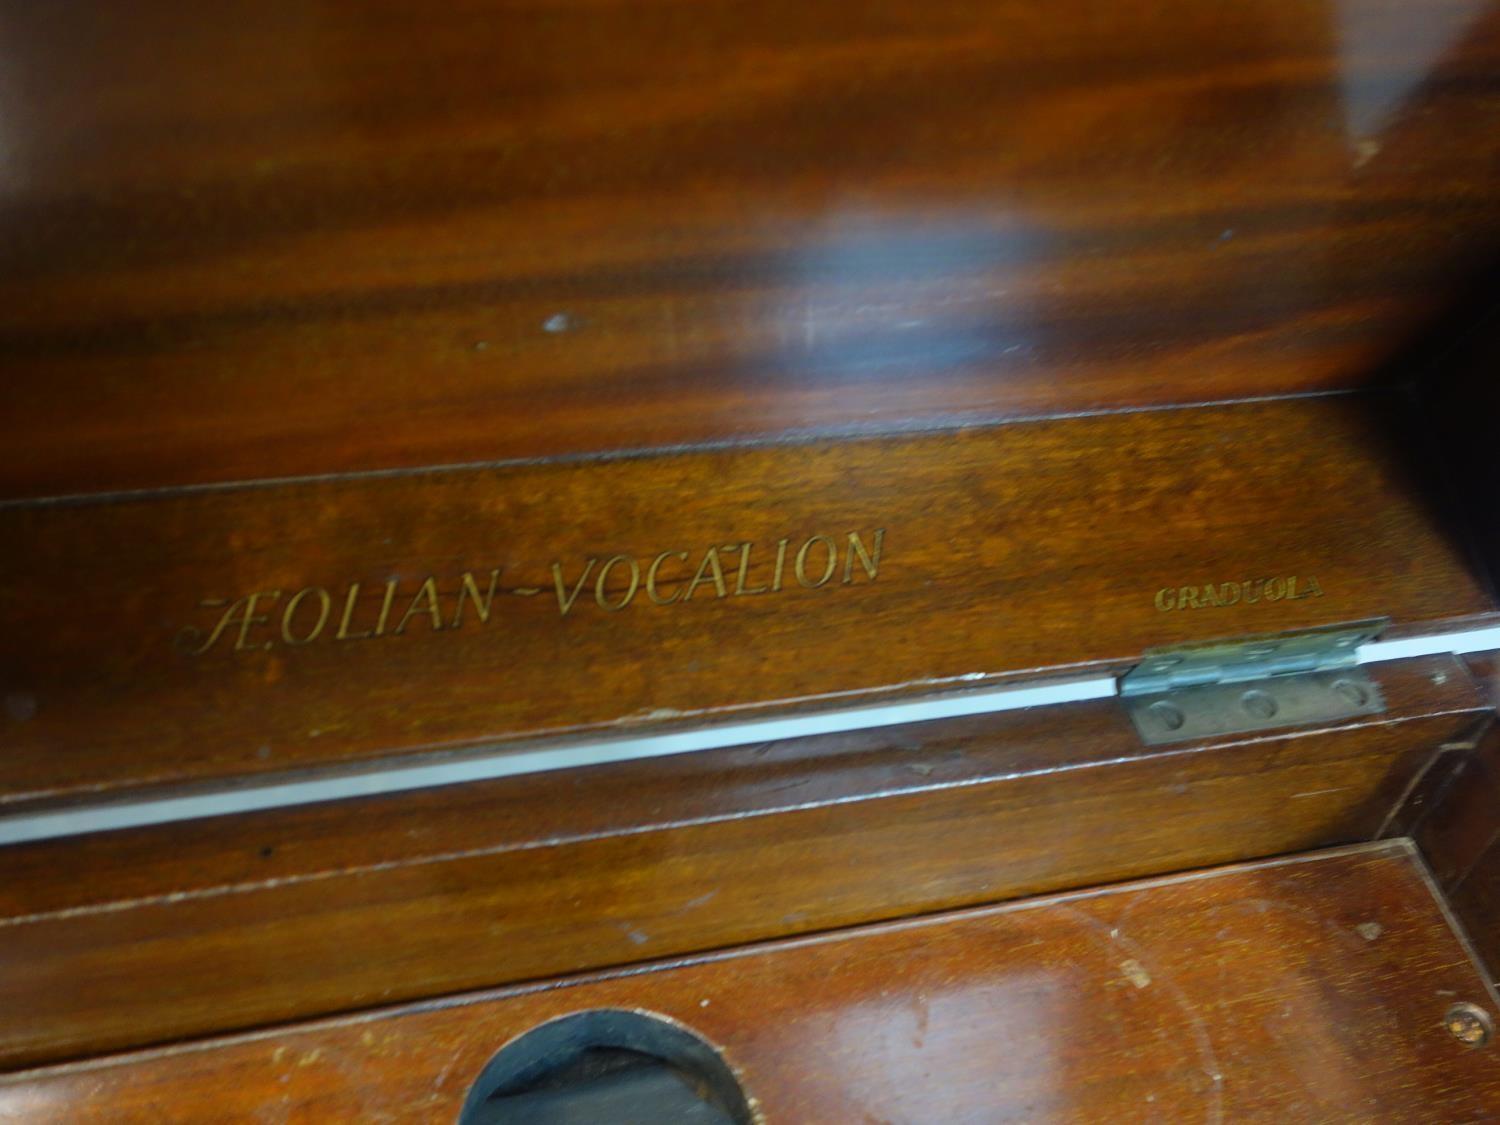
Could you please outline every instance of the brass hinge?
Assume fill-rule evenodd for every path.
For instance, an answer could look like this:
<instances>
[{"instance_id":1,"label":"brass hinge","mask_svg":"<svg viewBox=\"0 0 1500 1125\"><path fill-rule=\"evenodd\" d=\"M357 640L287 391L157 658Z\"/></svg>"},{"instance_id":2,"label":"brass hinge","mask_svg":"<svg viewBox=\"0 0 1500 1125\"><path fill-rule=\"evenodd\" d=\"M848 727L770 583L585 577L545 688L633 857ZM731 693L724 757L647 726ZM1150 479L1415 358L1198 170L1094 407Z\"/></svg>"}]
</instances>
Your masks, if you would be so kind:
<instances>
[{"instance_id":1,"label":"brass hinge","mask_svg":"<svg viewBox=\"0 0 1500 1125\"><path fill-rule=\"evenodd\" d=\"M1379 635L1387 622L1379 620L1312 630L1148 650L1141 664L1120 678L1119 692L1142 740L1151 745L1307 724L1318 724L1385 712L1385 703L1379 687L1358 665L1358 648Z\"/></svg>"}]
</instances>

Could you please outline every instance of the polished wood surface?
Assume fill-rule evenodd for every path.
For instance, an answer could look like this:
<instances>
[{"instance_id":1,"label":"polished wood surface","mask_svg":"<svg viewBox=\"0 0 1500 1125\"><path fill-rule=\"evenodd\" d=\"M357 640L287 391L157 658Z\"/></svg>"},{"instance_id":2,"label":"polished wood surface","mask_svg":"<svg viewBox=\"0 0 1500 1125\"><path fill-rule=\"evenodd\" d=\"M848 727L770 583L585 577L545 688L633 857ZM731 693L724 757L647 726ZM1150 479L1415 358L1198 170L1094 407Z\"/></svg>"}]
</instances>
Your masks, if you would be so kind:
<instances>
[{"instance_id":1,"label":"polished wood surface","mask_svg":"<svg viewBox=\"0 0 1500 1125\"><path fill-rule=\"evenodd\" d=\"M465 748L537 736L641 730L789 705L821 706L875 696L945 689L1050 668L1131 664L1153 646L1387 616L1408 626L1493 608L1464 555L1380 452L1381 434L1356 396L1072 418L931 435L183 493L132 500L0 508L0 660L6 693L0 799L8 803ZM399 590L381 637L339 641L346 611L351 634L376 631L386 589ZM1234 604L1197 603L1199 589L1234 583ZM820 534L804 577L795 579L792 555ZM493 579L498 590L486 625L475 604ZM774 575L780 539L789 544L779 592ZM724 573L721 585L706 567L710 547ZM648 563L666 559L653 594ZM253 615L242 598L267 591Z\"/></svg>"},{"instance_id":2,"label":"polished wood surface","mask_svg":"<svg viewBox=\"0 0 1500 1125\"><path fill-rule=\"evenodd\" d=\"M29 496L563 454L802 433L1325 390L1357 384L1401 346L1496 247L1500 7L1488 0L1280 0L1252 3L945 0L868 5L712 0L460 0L440 5L290 0L5 2L4 173L0 185L0 496Z\"/></svg>"},{"instance_id":3,"label":"polished wood surface","mask_svg":"<svg viewBox=\"0 0 1500 1125\"><path fill-rule=\"evenodd\" d=\"M1388 617L1393 635L1496 620L1492 336L1439 353L1456 295L1480 289L1500 248L1500 0L1267 0L1263 3L899 0L877 6L717 0L226 0L0 4L0 815L234 787L1085 674L1115 674L1154 646ZM1478 1120L1500 1106L1500 1047L1464 1048L1442 1026L1455 1000L1500 1012L1486 978L1500 961L1500 745L1485 663L1430 657L1377 668L1387 711L1320 727L1144 748L1115 700L906 726L14 846L0 856L0 1120L450 1120L487 1057L537 1021L593 1004L656 1010L721 1044L769 1122L1005 1120Z\"/></svg>"},{"instance_id":4,"label":"polished wood surface","mask_svg":"<svg viewBox=\"0 0 1500 1125\"><path fill-rule=\"evenodd\" d=\"M1488 711L1453 658L1427 658L1378 668L1389 712L1347 724L1145 749L1115 701L902 726L366 800L90 836L7 849L0 893L0 995L27 1019L0 1021L0 1067L49 1060L955 907L1375 838L1439 749L1466 739Z\"/></svg>"},{"instance_id":5,"label":"polished wood surface","mask_svg":"<svg viewBox=\"0 0 1500 1125\"><path fill-rule=\"evenodd\" d=\"M504 1043L546 1019L588 1008L641 1009L678 1021L721 1050L768 1125L875 1120L897 1123L956 1121L1476 1121L1500 1105L1500 1057L1495 1046L1466 1048L1445 1030L1443 1016L1454 1001L1500 1010L1448 923L1407 843L1397 842L755 947L642 970L457 999L0 1078L0 1119L34 1122L255 1120L453 1120L481 1067Z\"/></svg>"}]
</instances>

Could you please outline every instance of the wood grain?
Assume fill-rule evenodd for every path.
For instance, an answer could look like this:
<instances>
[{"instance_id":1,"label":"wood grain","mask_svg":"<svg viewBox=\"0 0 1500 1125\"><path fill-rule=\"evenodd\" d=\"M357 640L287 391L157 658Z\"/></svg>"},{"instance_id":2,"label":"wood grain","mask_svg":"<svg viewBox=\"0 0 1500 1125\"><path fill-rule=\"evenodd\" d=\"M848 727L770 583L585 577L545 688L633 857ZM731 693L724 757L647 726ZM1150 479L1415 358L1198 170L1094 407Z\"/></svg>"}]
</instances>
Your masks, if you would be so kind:
<instances>
[{"instance_id":1,"label":"wood grain","mask_svg":"<svg viewBox=\"0 0 1500 1125\"><path fill-rule=\"evenodd\" d=\"M1338 398L1075 418L931 435L184 493L125 501L25 505L0 509L0 668L5 697L0 792L6 802L280 771L535 737L636 730L790 705L817 706L896 692L933 691L1051 667L1131 664L1149 646L1386 616L1408 625L1492 608L1466 561L1385 461L1360 403ZM1270 580L1287 592L1298 575L1300 596L1162 611L1158 592ZM829 535L841 554L814 590L793 579L791 554L810 536ZM754 543L748 589L770 584L779 539L790 543L782 591L741 597L733 544ZM374 630L387 584L400 591L383 637L339 642L334 628L352 603L354 632ZM462 595L465 572L498 582L489 624ZM681 552L663 572L660 606L646 598L647 563L662 552ZM249 593L281 591L259 607L269 620L241 633ZM330 607L318 641L297 646L316 626L318 604L295 591L327 591ZM883 530L876 578L846 543L852 532L871 550ZM718 589L697 560L723 550L724 589ZM633 585L627 563L643 573L629 608L611 612ZM819 582L827 545L811 554L810 581ZM440 614L421 593L430 578ZM602 585L607 559L623 557Z\"/></svg>"},{"instance_id":2,"label":"wood grain","mask_svg":"<svg viewBox=\"0 0 1500 1125\"><path fill-rule=\"evenodd\" d=\"M1326 390L1354 385L1401 346L1496 247L1500 7L1482 0L1279 0L1251 5L1162 0L1108 6L1092 0L956 0L871 6L718 0L461 0L436 6L303 0L5 2L0 9L7 51L0 274L0 496L28 496L539 456L767 436Z\"/></svg>"},{"instance_id":3,"label":"wood grain","mask_svg":"<svg viewBox=\"0 0 1500 1125\"><path fill-rule=\"evenodd\" d=\"M40 1122L225 1120L271 1115L288 1122L381 1118L392 1121L452 1120L483 1064L507 1041L548 1018L591 1007L642 1009L680 1022L720 1048L767 1122L1041 1120L1423 1121L1483 1119L1500 1103L1500 1065L1494 1048L1463 1048L1442 1027L1443 1012L1457 998L1496 1012L1496 1002L1451 930L1405 843L1385 844L779 943L617 974L492 993L19 1075L0 1080L0 1119Z\"/></svg>"},{"instance_id":4,"label":"wood grain","mask_svg":"<svg viewBox=\"0 0 1500 1125\"><path fill-rule=\"evenodd\" d=\"M867 922L1373 838L1439 748L1466 736L1487 710L1453 658L1428 658L1375 668L1390 707L1385 715L1342 726L1145 749L1114 701L925 723L643 762L7 848L0 894L0 997L25 1019L0 1020L0 1065L10 1067Z\"/></svg>"}]
</instances>

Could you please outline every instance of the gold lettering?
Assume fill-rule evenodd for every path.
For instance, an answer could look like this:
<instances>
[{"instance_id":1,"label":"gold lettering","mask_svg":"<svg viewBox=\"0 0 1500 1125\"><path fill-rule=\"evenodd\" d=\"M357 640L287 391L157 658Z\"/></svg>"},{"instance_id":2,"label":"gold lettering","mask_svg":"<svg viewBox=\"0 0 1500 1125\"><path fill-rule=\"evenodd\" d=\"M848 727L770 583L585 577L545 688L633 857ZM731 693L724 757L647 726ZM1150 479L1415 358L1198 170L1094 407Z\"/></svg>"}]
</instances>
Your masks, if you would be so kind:
<instances>
[{"instance_id":1,"label":"gold lettering","mask_svg":"<svg viewBox=\"0 0 1500 1125\"><path fill-rule=\"evenodd\" d=\"M352 634L348 632L361 585L357 582L351 585L347 592L345 603L339 627L335 636L335 640L366 639L372 636L373 632L369 631L357 634Z\"/></svg>"},{"instance_id":2,"label":"gold lettering","mask_svg":"<svg viewBox=\"0 0 1500 1125\"><path fill-rule=\"evenodd\" d=\"M264 651L281 644L300 648L326 638L341 641L410 634L414 620L426 617L432 632L458 630L471 618L479 628L490 624L496 615L496 593L526 598L546 595L542 585L499 584L506 567L490 568L487 587L483 569L461 571L452 590L441 584L438 575L387 577L374 621L363 620L362 604L374 600L366 580L338 586L306 585L284 598L281 590L261 591L238 598L206 598L198 604L204 623L182 627L170 641L184 655L202 655L220 644L238 651ZM775 539L775 563L769 561L770 540L755 540L647 555L621 554L584 558L580 574L569 579L562 559L549 564L560 616L569 616L586 589L605 613L626 610L642 592L658 607L705 597L701 588L711 584L714 598L754 596L786 590L789 572L801 587L809 589L877 581L883 562L886 527ZM1156 595L1158 609L1198 608L1201 603L1217 604L1212 587L1184 587L1180 592L1165 588ZM450 615L444 602L445 590L456 597ZM414 591L406 594L408 579L420 582ZM726 552L739 552L736 562L726 561ZM798 550L790 547L795 537L803 539ZM674 572L663 570L672 562L682 569Z\"/></svg>"},{"instance_id":3,"label":"gold lettering","mask_svg":"<svg viewBox=\"0 0 1500 1125\"><path fill-rule=\"evenodd\" d=\"M491 608L501 568L491 570L488 590L481 601L478 585L471 572L464 572L460 589L454 618L451 627L455 629L461 627L464 607L466 598L472 601L480 624L487 624L490 616Z\"/></svg>"},{"instance_id":4,"label":"gold lettering","mask_svg":"<svg viewBox=\"0 0 1500 1125\"><path fill-rule=\"evenodd\" d=\"M274 601L280 597L280 590L254 593L238 600L229 605L206 640L195 648L190 646L200 633L195 627L188 627L179 632L175 640L176 647L190 655L202 655L212 648L227 628L236 623L240 626L238 636L233 647L237 651L247 651L253 647L248 642L249 629L254 625L268 623L268 615L257 615L255 611L259 600L265 598ZM201 607L210 608L222 604L220 600L210 599L200 603ZM271 648L271 642L265 642L262 647Z\"/></svg>"},{"instance_id":5,"label":"gold lettering","mask_svg":"<svg viewBox=\"0 0 1500 1125\"><path fill-rule=\"evenodd\" d=\"M734 596L756 595L767 592L767 587L762 587L747 589L746 585L753 543L745 542L738 546L740 557L736 586L734 592Z\"/></svg>"},{"instance_id":6,"label":"gold lettering","mask_svg":"<svg viewBox=\"0 0 1500 1125\"><path fill-rule=\"evenodd\" d=\"M815 535L806 541L799 550L795 558L794 571L800 585L806 588L819 588L830 580L836 568L836 557L837 549L833 540L825 536ZM822 543L826 547L828 555L824 573L818 581L808 581L806 569L806 561L809 550L815 543Z\"/></svg>"},{"instance_id":7,"label":"gold lettering","mask_svg":"<svg viewBox=\"0 0 1500 1125\"><path fill-rule=\"evenodd\" d=\"M288 600L281 620L281 636L288 645L299 646L312 642L319 636L327 621L331 608L331 598L327 591L320 587L307 587L299 591ZM292 630L293 619L303 600L311 595L318 599L319 611L316 621L311 631L301 638L296 637Z\"/></svg>"},{"instance_id":8,"label":"gold lettering","mask_svg":"<svg viewBox=\"0 0 1500 1125\"><path fill-rule=\"evenodd\" d=\"M385 634L386 626L398 585L398 579L391 579L387 581L381 610L378 619L374 636L381 636Z\"/></svg>"},{"instance_id":9,"label":"gold lettering","mask_svg":"<svg viewBox=\"0 0 1500 1125\"><path fill-rule=\"evenodd\" d=\"M247 643L249 629L256 624L263 624L269 621L269 615L256 615L255 611L258 600L263 597L273 602L280 599L281 590L260 593L252 593L245 599L246 609L235 646L236 651L243 651L253 647ZM272 647L272 642L266 640L261 647L268 649Z\"/></svg>"},{"instance_id":10,"label":"gold lettering","mask_svg":"<svg viewBox=\"0 0 1500 1125\"><path fill-rule=\"evenodd\" d=\"M623 610L634 597L640 582L640 572L638 563L632 558L618 555L609 559L600 570L595 586L596 600L600 607L612 612ZM612 605L607 601L605 589L608 576L613 567L621 563L629 564L630 571L630 582L622 600L618 604Z\"/></svg>"},{"instance_id":11,"label":"gold lettering","mask_svg":"<svg viewBox=\"0 0 1500 1125\"><path fill-rule=\"evenodd\" d=\"M1159 612L1178 610L1255 605L1262 601L1273 602L1324 596L1324 589L1315 577L1290 576L1222 583L1159 589L1154 596L1154 604Z\"/></svg>"},{"instance_id":12,"label":"gold lettering","mask_svg":"<svg viewBox=\"0 0 1500 1125\"><path fill-rule=\"evenodd\" d=\"M688 556L686 551L677 552L665 551L657 556L649 566L646 577L646 591L649 599L656 605L668 605L674 603L681 595L681 590L675 591L670 598L662 598L658 595L656 585L660 566L665 559L673 557L678 558L685 564Z\"/></svg>"},{"instance_id":13,"label":"gold lettering","mask_svg":"<svg viewBox=\"0 0 1500 1125\"><path fill-rule=\"evenodd\" d=\"M713 582L719 599L725 597L727 592L717 547L709 547L694 577L691 581L682 599L685 602L691 599L697 587L704 581L705 572L711 569Z\"/></svg>"},{"instance_id":14,"label":"gold lettering","mask_svg":"<svg viewBox=\"0 0 1500 1125\"><path fill-rule=\"evenodd\" d=\"M585 568L571 594L566 593L560 563L556 562L552 564L552 572L561 616L566 616L573 605L597 562L596 558L589 558Z\"/></svg>"},{"instance_id":15,"label":"gold lettering","mask_svg":"<svg viewBox=\"0 0 1500 1125\"><path fill-rule=\"evenodd\" d=\"M228 623L228 613L220 615L219 622L206 641L199 645L199 640L203 635L203 631L192 625L182 627L173 638L173 646L182 653L193 656L203 655L217 640ZM217 609L225 605L224 599L212 598L199 600L199 608L210 608Z\"/></svg>"},{"instance_id":16,"label":"gold lettering","mask_svg":"<svg viewBox=\"0 0 1500 1125\"><path fill-rule=\"evenodd\" d=\"M435 577L429 576L422 584L394 631L396 635L404 634L409 621L420 612L424 612L428 615L433 631L439 631L443 629ZM418 608L425 598L426 604L425 611Z\"/></svg>"},{"instance_id":17,"label":"gold lettering","mask_svg":"<svg viewBox=\"0 0 1500 1125\"><path fill-rule=\"evenodd\" d=\"M885 528L875 530L873 553L867 551L857 532L848 533L848 550L846 554L842 583L847 585L852 583L852 569L856 556L867 575L873 581L877 577L883 544Z\"/></svg>"}]
</instances>

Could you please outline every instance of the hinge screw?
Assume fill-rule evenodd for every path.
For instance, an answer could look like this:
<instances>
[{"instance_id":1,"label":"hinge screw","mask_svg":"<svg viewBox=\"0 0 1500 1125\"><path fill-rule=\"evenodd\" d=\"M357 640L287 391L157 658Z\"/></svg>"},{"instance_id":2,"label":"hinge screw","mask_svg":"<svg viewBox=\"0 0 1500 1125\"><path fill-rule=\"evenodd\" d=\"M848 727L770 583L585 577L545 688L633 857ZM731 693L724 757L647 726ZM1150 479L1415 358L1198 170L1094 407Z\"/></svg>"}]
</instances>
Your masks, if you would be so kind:
<instances>
[{"instance_id":1,"label":"hinge screw","mask_svg":"<svg viewBox=\"0 0 1500 1125\"><path fill-rule=\"evenodd\" d=\"M1278 712L1279 708L1277 703L1273 697L1265 691L1257 690L1251 690L1244 693L1241 698L1241 703L1247 713L1260 720L1268 720L1274 717Z\"/></svg>"},{"instance_id":2,"label":"hinge screw","mask_svg":"<svg viewBox=\"0 0 1500 1125\"><path fill-rule=\"evenodd\" d=\"M1355 681L1344 679L1336 682L1333 686L1334 690L1351 704L1359 709L1368 705L1370 698L1368 690Z\"/></svg>"},{"instance_id":3,"label":"hinge screw","mask_svg":"<svg viewBox=\"0 0 1500 1125\"><path fill-rule=\"evenodd\" d=\"M1165 701L1158 701L1150 706L1149 711L1163 727L1169 731L1178 731L1185 725L1186 718L1182 711L1174 705Z\"/></svg>"},{"instance_id":4,"label":"hinge screw","mask_svg":"<svg viewBox=\"0 0 1500 1125\"><path fill-rule=\"evenodd\" d=\"M1450 1007L1444 1019L1444 1024L1448 1031L1459 1041L1470 1047L1481 1047L1487 1044L1491 1038L1493 1026L1491 1018L1485 1010L1471 1003L1461 1002Z\"/></svg>"}]
</instances>

